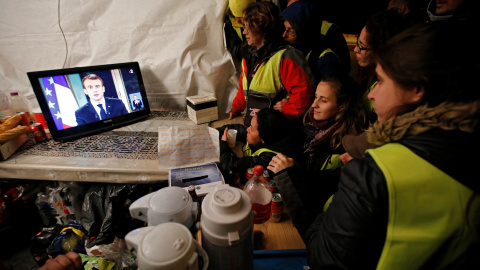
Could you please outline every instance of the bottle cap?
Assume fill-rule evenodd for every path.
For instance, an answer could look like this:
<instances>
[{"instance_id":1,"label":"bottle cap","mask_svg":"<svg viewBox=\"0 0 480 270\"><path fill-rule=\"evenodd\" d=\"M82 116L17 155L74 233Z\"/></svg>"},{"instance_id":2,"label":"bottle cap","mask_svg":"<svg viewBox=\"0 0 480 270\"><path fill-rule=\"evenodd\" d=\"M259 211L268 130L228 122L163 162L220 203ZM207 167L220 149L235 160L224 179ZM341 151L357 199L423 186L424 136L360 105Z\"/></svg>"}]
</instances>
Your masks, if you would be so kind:
<instances>
[{"instance_id":1,"label":"bottle cap","mask_svg":"<svg viewBox=\"0 0 480 270\"><path fill-rule=\"evenodd\" d=\"M255 165L257 166L254 166L254 171L255 175L263 175L263 166L259 165Z\"/></svg>"}]
</instances>

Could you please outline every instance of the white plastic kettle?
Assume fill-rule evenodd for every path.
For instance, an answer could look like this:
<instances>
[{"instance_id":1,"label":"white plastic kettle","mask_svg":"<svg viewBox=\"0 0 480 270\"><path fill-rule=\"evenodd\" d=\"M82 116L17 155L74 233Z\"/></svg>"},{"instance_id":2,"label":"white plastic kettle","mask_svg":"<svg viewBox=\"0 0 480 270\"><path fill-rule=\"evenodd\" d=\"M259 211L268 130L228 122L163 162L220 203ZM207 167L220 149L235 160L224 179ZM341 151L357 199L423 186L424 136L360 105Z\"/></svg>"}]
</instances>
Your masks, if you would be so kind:
<instances>
[{"instance_id":1,"label":"white plastic kettle","mask_svg":"<svg viewBox=\"0 0 480 270\"><path fill-rule=\"evenodd\" d=\"M153 226L168 222L176 222L184 225L189 228L192 226L198 215L198 211L197 202L193 202L191 197L187 191L179 187L166 187L154 192L150 193L140 198L131 204L129 208L130 214L133 218L148 222L148 226Z\"/></svg>"},{"instance_id":2,"label":"white plastic kettle","mask_svg":"<svg viewBox=\"0 0 480 270\"><path fill-rule=\"evenodd\" d=\"M198 270L198 253L202 254L203 262L203 270L207 269L209 265L208 255L193 237L187 227L181 224L172 222L158 225L145 227L133 230L124 237L128 248L137 258L137 265L139 270L163 270L167 269L182 270Z\"/></svg>"}]
</instances>

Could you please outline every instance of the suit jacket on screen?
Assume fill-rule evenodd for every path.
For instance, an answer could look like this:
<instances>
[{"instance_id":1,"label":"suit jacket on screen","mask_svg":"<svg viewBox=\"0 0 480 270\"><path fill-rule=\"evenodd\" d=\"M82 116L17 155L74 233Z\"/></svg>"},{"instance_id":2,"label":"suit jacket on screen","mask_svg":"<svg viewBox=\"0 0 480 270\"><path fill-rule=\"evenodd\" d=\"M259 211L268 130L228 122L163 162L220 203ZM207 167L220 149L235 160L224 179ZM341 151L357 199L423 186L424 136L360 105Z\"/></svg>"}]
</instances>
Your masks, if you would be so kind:
<instances>
[{"instance_id":1,"label":"suit jacket on screen","mask_svg":"<svg viewBox=\"0 0 480 270\"><path fill-rule=\"evenodd\" d=\"M92 104L92 103L88 102L77 110L75 112L76 119L77 125L80 125L100 120L100 118ZM105 98L105 103L107 118L109 118L117 116L128 113L123 102L119 99L113 98Z\"/></svg>"}]
</instances>

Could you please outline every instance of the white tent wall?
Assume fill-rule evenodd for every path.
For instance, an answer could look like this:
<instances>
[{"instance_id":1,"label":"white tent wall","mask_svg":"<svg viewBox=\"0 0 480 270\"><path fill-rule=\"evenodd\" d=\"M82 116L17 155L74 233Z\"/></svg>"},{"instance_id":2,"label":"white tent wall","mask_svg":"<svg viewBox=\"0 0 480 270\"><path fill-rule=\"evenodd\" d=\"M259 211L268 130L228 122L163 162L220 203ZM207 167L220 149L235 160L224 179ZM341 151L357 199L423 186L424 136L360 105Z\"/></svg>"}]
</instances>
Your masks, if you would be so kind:
<instances>
[{"instance_id":1,"label":"white tent wall","mask_svg":"<svg viewBox=\"0 0 480 270\"><path fill-rule=\"evenodd\" d=\"M186 96L201 94L209 94L217 97L220 113L228 112L237 88L228 81L236 72L230 55L225 47L223 25L227 0L99 0L22 0L18 1L0 0L1 5L0 14L0 90L7 93L15 89L24 94L35 109L38 105L26 73L33 71L138 61L141 69L150 106L154 109L186 110Z\"/></svg>"}]
</instances>

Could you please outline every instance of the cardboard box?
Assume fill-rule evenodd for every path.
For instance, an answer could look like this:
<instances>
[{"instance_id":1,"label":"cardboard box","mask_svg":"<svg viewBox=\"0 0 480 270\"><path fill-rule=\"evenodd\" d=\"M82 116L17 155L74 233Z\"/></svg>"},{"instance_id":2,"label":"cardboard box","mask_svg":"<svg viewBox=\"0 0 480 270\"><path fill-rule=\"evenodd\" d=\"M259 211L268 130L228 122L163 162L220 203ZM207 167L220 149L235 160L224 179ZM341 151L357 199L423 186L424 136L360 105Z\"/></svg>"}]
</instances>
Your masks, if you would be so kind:
<instances>
[{"instance_id":1,"label":"cardboard box","mask_svg":"<svg viewBox=\"0 0 480 270\"><path fill-rule=\"evenodd\" d=\"M18 149L26 142L28 138L26 134L23 134L1 145L0 146L0 160L5 160L15 153L17 149Z\"/></svg>"},{"instance_id":2,"label":"cardboard box","mask_svg":"<svg viewBox=\"0 0 480 270\"><path fill-rule=\"evenodd\" d=\"M189 118L197 124L200 124L213 121L218 120L218 111L217 100L215 97L207 95L198 95L194 96L186 97L187 101L187 109Z\"/></svg>"}]
</instances>

